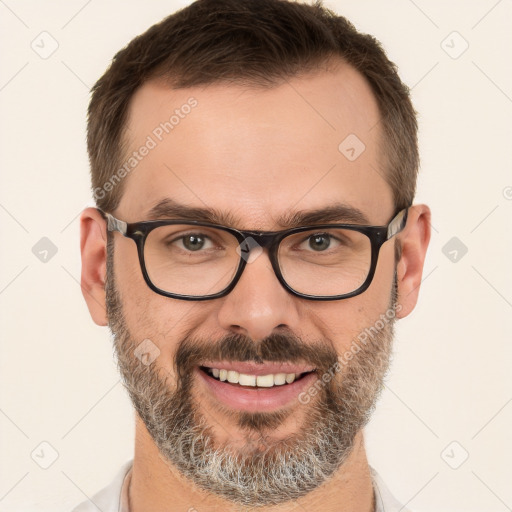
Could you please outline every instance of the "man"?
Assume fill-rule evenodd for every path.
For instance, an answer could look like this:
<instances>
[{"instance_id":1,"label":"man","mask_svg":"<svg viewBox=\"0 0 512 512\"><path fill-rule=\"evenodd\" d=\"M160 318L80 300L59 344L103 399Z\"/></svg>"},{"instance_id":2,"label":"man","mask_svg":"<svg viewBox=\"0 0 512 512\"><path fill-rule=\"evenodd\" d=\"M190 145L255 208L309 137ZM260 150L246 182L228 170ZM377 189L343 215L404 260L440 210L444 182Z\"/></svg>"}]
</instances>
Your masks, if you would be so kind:
<instances>
[{"instance_id":1,"label":"man","mask_svg":"<svg viewBox=\"0 0 512 512\"><path fill-rule=\"evenodd\" d=\"M242 510L356 512L404 510L366 460L363 432L381 390L391 355L394 320L408 315L416 304L429 237L430 210L424 205L412 205L418 165L415 113L407 91L379 44L371 36L359 34L349 22L322 7L277 0L200 0L153 26L117 54L111 66L94 87L89 109L88 142L94 195L98 208L86 208L81 217L82 288L93 320L112 329L121 374L137 413L135 453L110 486L74 510L149 512Z\"/></svg>"}]
</instances>

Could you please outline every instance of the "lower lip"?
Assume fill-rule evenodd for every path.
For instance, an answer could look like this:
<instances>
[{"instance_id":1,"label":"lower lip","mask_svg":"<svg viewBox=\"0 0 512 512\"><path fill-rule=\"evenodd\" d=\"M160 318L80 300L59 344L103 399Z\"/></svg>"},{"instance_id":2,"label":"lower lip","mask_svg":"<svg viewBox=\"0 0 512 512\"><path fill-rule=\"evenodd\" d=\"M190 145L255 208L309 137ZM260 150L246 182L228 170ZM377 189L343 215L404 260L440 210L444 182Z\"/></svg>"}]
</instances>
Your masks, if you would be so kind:
<instances>
[{"instance_id":1,"label":"lower lip","mask_svg":"<svg viewBox=\"0 0 512 512\"><path fill-rule=\"evenodd\" d=\"M295 400L303 390L311 386L317 377L314 371L297 380L290 384L286 384L269 388L245 387L231 384L226 381L219 381L197 367L196 366L195 370L199 377L207 386L216 399L231 408L252 412L260 412L272 411L287 406Z\"/></svg>"}]
</instances>

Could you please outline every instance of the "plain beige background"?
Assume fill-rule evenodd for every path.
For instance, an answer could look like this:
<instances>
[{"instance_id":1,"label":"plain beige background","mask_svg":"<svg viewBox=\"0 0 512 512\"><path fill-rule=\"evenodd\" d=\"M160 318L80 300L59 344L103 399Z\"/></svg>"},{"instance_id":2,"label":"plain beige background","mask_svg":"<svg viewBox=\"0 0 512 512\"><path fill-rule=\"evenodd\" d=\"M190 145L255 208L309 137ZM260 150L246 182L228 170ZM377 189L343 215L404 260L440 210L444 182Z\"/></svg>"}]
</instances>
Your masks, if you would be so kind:
<instances>
[{"instance_id":1,"label":"plain beige background","mask_svg":"<svg viewBox=\"0 0 512 512\"><path fill-rule=\"evenodd\" d=\"M512 510L511 432L512 428L512 347L509 322L512 311L512 164L512 79L510 66L512 5L509 0L452 1L432 0L331 0L326 4L381 41L410 87L419 116L422 163L417 200L431 205L433 231L419 303L414 314L398 323L394 363L383 395L367 431L368 457L397 498L414 511L487 512ZM1 171L0 208L1 235L0 313L2 330L0 373L0 511L65 512L109 482L133 450L133 413L116 371L108 329L94 326L81 296L78 215L91 201L85 140L85 115L90 87L101 76L113 54L137 34L188 2L167 1L75 0L49 2L2 0L0 4L1 49L0 86Z\"/></svg>"}]
</instances>

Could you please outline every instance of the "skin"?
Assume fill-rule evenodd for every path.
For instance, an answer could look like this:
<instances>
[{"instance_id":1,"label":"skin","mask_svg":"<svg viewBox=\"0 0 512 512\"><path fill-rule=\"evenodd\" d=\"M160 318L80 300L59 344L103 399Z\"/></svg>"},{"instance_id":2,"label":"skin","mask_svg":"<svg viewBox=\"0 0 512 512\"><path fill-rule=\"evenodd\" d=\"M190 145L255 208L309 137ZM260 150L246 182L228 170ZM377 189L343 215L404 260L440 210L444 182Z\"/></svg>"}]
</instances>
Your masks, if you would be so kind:
<instances>
[{"instance_id":1,"label":"skin","mask_svg":"<svg viewBox=\"0 0 512 512\"><path fill-rule=\"evenodd\" d=\"M125 178L123 196L113 216L128 222L147 220L146 212L158 201L166 196L189 206L212 207L237 217L236 229L283 230L277 219L290 212L320 208L339 201L360 209L373 225L386 225L394 214L392 191L385 179L382 135L376 99L362 76L344 63L334 69L296 78L272 89L258 89L229 84L174 90L153 81L138 89L131 102L127 130L128 153L137 149L167 116L193 96L199 103ZM394 240L382 246L375 276L370 288L359 296L339 301L310 301L290 295L279 283L264 252L248 266L234 290L223 298L198 303L169 299L152 292L143 280L134 243L116 233L114 267L128 327L136 339L150 338L162 351L156 363L173 377L173 357L177 341L189 333L213 341L231 333L241 333L257 341L285 327L303 339L330 339L338 355L346 351L355 337L378 318L388 307L394 277ZM202 512L241 510L237 506L202 491L165 463L141 419L137 416L135 452L130 491L132 512L188 510L192 503ZM306 509L326 512L373 511L371 478L361 430L357 435L349 458L329 481L297 502ZM411 207L406 228L399 236L403 250L397 266L399 318L407 316L416 305L430 233L430 209L424 204ZM106 223L96 210L88 207L81 215L82 288L92 319L99 325L108 325L105 306ZM207 417L219 442L245 443L243 433L198 386L193 398ZM297 407L271 435L277 440L300 431L306 406ZM367 149L352 163L338 151L339 144L349 134L357 134ZM296 509L296 502L263 509L282 512Z\"/></svg>"}]
</instances>

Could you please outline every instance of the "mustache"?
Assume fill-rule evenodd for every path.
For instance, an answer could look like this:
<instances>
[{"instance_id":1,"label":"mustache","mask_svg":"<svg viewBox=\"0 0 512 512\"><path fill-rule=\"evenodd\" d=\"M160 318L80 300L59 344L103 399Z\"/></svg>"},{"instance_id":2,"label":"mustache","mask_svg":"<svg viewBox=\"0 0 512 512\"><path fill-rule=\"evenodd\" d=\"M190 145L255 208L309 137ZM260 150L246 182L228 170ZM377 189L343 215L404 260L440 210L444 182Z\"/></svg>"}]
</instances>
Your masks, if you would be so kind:
<instances>
[{"instance_id":1,"label":"mustache","mask_svg":"<svg viewBox=\"0 0 512 512\"><path fill-rule=\"evenodd\" d=\"M215 342L194 337L185 337L179 345L174 359L175 363L176 374L182 377L189 375L192 369L207 360L237 362L253 362L259 364L266 362L283 363L289 362L294 363L304 363L309 364L320 370L327 371L337 360L338 355L332 346L325 339L311 343L305 343L297 336L292 333L274 333L259 341L255 341L242 334L230 334Z\"/></svg>"}]
</instances>

